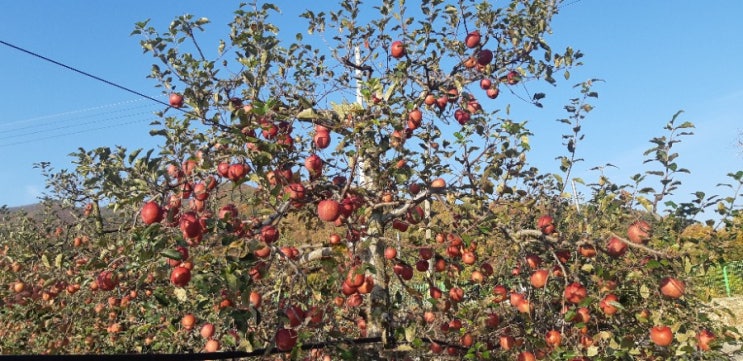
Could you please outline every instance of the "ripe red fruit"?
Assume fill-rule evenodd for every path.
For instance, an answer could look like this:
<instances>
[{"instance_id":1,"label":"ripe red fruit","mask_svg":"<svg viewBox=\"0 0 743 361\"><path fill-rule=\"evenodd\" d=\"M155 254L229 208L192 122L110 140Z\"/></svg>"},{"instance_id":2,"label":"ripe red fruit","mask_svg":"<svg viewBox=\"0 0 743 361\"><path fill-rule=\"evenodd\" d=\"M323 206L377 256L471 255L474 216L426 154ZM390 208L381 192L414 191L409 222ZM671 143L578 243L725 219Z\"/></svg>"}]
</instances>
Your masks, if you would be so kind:
<instances>
[{"instance_id":1,"label":"ripe red fruit","mask_svg":"<svg viewBox=\"0 0 743 361\"><path fill-rule=\"evenodd\" d=\"M699 349L703 351L707 351L711 349L710 343L714 341L715 337L715 336L712 332L702 329L704 330L699 331L699 332L696 337L698 343L697 345Z\"/></svg>"},{"instance_id":2,"label":"ripe red fruit","mask_svg":"<svg viewBox=\"0 0 743 361\"><path fill-rule=\"evenodd\" d=\"M387 247L384 252L384 257L389 260L395 259L397 255L397 251L395 248L391 247Z\"/></svg>"},{"instance_id":3,"label":"ripe red fruit","mask_svg":"<svg viewBox=\"0 0 743 361\"><path fill-rule=\"evenodd\" d=\"M449 100L448 96L444 95L443 95L436 99L436 104L440 111L442 111L445 109L449 102Z\"/></svg>"},{"instance_id":4,"label":"ripe red fruit","mask_svg":"<svg viewBox=\"0 0 743 361\"><path fill-rule=\"evenodd\" d=\"M495 303L499 303L505 301L507 297L508 293L508 291L506 287L502 285L496 285L493 290L494 297L494 301Z\"/></svg>"},{"instance_id":5,"label":"ripe red fruit","mask_svg":"<svg viewBox=\"0 0 743 361\"><path fill-rule=\"evenodd\" d=\"M498 97L499 93L499 89L496 87L492 87L486 90L486 96L491 99L494 99Z\"/></svg>"},{"instance_id":6,"label":"ripe red fruit","mask_svg":"<svg viewBox=\"0 0 743 361\"><path fill-rule=\"evenodd\" d=\"M454 117L457 122L461 125L463 125L470 121L471 116L468 112L462 109L457 109L454 114Z\"/></svg>"},{"instance_id":7,"label":"ripe red fruit","mask_svg":"<svg viewBox=\"0 0 743 361\"><path fill-rule=\"evenodd\" d=\"M515 346L516 341L514 337L508 335L504 335L499 337L499 344L502 349L505 350L509 350Z\"/></svg>"},{"instance_id":8,"label":"ripe red fruit","mask_svg":"<svg viewBox=\"0 0 743 361\"><path fill-rule=\"evenodd\" d=\"M96 278L96 283L100 290L109 291L114 289L118 284L118 276L112 272L107 270L103 270Z\"/></svg>"},{"instance_id":9,"label":"ripe red fruit","mask_svg":"<svg viewBox=\"0 0 743 361\"><path fill-rule=\"evenodd\" d=\"M545 339L547 344L552 347L556 347L560 345L561 341L561 334L559 331L555 330L551 330L546 333Z\"/></svg>"},{"instance_id":10,"label":"ripe red fruit","mask_svg":"<svg viewBox=\"0 0 743 361\"><path fill-rule=\"evenodd\" d=\"M186 212L180 216L179 225L185 239L186 238L196 238L201 235L203 230L200 222L195 212Z\"/></svg>"},{"instance_id":11,"label":"ripe red fruit","mask_svg":"<svg viewBox=\"0 0 743 361\"><path fill-rule=\"evenodd\" d=\"M260 238L264 243L269 244L270 244L278 240L279 236L279 232L274 226L270 225L265 225L267 226L262 227L260 234Z\"/></svg>"},{"instance_id":12,"label":"ripe red fruit","mask_svg":"<svg viewBox=\"0 0 743 361\"><path fill-rule=\"evenodd\" d=\"M476 261L476 256L474 252L468 251L464 251L466 252L463 252L461 257L464 264L471 265L475 263Z\"/></svg>"},{"instance_id":13,"label":"ripe red fruit","mask_svg":"<svg viewBox=\"0 0 743 361\"><path fill-rule=\"evenodd\" d=\"M494 313L489 313L485 319L485 323L486 327L491 328L497 328L500 322L500 320L498 314Z\"/></svg>"},{"instance_id":14,"label":"ripe red fruit","mask_svg":"<svg viewBox=\"0 0 743 361\"><path fill-rule=\"evenodd\" d=\"M590 319L590 310L585 307L581 307L577 309L576 314L572 319L571 321L579 323L587 323Z\"/></svg>"},{"instance_id":15,"label":"ripe red fruit","mask_svg":"<svg viewBox=\"0 0 743 361\"><path fill-rule=\"evenodd\" d=\"M179 266L174 268L171 272L170 279L171 283L177 286L182 287L186 285L190 282L191 278L191 274L190 270L181 266Z\"/></svg>"},{"instance_id":16,"label":"ripe red fruit","mask_svg":"<svg viewBox=\"0 0 743 361\"><path fill-rule=\"evenodd\" d=\"M274 340L276 344L277 349L281 351L288 351L294 348L297 342L298 336L297 332L293 329L288 329L282 328L276 332Z\"/></svg>"},{"instance_id":17,"label":"ripe red fruit","mask_svg":"<svg viewBox=\"0 0 743 361\"><path fill-rule=\"evenodd\" d=\"M579 252L583 257L590 258L595 257L597 252L594 246L589 244L583 244L579 246Z\"/></svg>"},{"instance_id":18,"label":"ripe red fruit","mask_svg":"<svg viewBox=\"0 0 743 361\"><path fill-rule=\"evenodd\" d=\"M420 272L424 272L428 270L429 269L429 265L428 261L424 260L418 260L416 263L416 270L418 270Z\"/></svg>"},{"instance_id":19,"label":"ripe red fruit","mask_svg":"<svg viewBox=\"0 0 743 361\"><path fill-rule=\"evenodd\" d=\"M445 189L446 187L446 181L442 178L437 178L432 181L430 185L430 188L435 191L441 191Z\"/></svg>"},{"instance_id":20,"label":"ripe red fruit","mask_svg":"<svg viewBox=\"0 0 743 361\"><path fill-rule=\"evenodd\" d=\"M157 203L151 201L145 203L142 208L140 216L142 220L145 225L149 225L155 223L159 223L163 218L163 212L161 208Z\"/></svg>"},{"instance_id":21,"label":"ripe red fruit","mask_svg":"<svg viewBox=\"0 0 743 361\"><path fill-rule=\"evenodd\" d=\"M630 225L627 232L628 238L631 242L639 244L646 243L650 237L649 233L651 229L650 225L646 221L638 220Z\"/></svg>"},{"instance_id":22,"label":"ripe red fruit","mask_svg":"<svg viewBox=\"0 0 743 361\"><path fill-rule=\"evenodd\" d=\"M234 182L236 182L243 178L247 174L250 169L247 164L240 163L236 163L229 166L227 178Z\"/></svg>"},{"instance_id":23,"label":"ripe red fruit","mask_svg":"<svg viewBox=\"0 0 743 361\"><path fill-rule=\"evenodd\" d=\"M182 327L187 330L191 330L195 324L196 322L195 316L191 314L187 314L182 317L181 322Z\"/></svg>"},{"instance_id":24,"label":"ripe red fruit","mask_svg":"<svg viewBox=\"0 0 743 361\"><path fill-rule=\"evenodd\" d=\"M300 306L296 305L292 305L285 309L284 312L288 319L289 323L291 327L296 327L300 325L304 321L305 317L305 313Z\"/></svg>"},{"instance_id":25,"label":"ripe red fruit","mask_svg":"<svg viewBox=\"0 0 743 361\"><path fill-rule=\"evenodd\" d=\"M489 64L493 59L493 55L492 51L485 49L481 50L478 54L477 60L478 64L484 66Z\"/></svg>"},{"instance_id":26,"label":"ripe red fruit","mask_svg":"<svg viewBox=\"0 0 743 361\"><path fill-rule=\"evenodd\" d=\"M341 205L336 201L331 199L327 199L319 202L317 207L318 217L322 220L326 222L332 222L336 220L340 216L341 210Z\"/></svg>"},{"instance_id":27,"label":"ripe red fruit","mask_svg":"<svg viewBox=\"0 0 743 361\"><path fill-rule=\"evenodd\" d=\"M291 200L300 200L304 198L305 196L305 187L300 183L292 183L284 187L285 192Z\"/></svg>"},{"instance_id":28,"label":"ripe red fruit","mask_svg":"<svg viewBox=\"0 0 743 361\"><path fill-rule=\"evenodd\" d=\"M189 256L189 253L188 248L181 246L177 246L175 249L180 255L181 258L178 260L168 258L168 263L171 267L175 267L181 264L181 262L187 260Z\"/></svg>"},{"instance_id":29,"label":"ripe red fruit","mask_svg":"<svg viewBox=\"0 0 743 361\"><path fill-rule=\"evenodd\" d=\"M549 272L545 269L540 269L533 272L530 277L530 282L533 287L538 288L542 288L546 285Z\"/></svg>"},{"instance_id":30,"label":"ripe red fruit","mask_svg":"<svg viewBox=\"0 0 743 361\"><path fill-rule=\"evenodd\" d=\"M230 164L226 162L222 162L218 164L217 169L217 173L222 177L223 177L227 178L229 175L229 170Z\"/></svg>"},{"instance_id":31,"label":"ripe red fruit","mask_svg":"<svg viewBox=\"0 0 743 361\"><path fill-rule=\"evenodd\" d=\"M422 220L424 219L425 214L423 208L419 206L415 206L410 208L409 208L406 215L406 221L411 224L417 224Z\"/></svg>"},{"instance_id":32,"label":"ripe red fruit","mask_svg":"<svg viewBox=\"0 0 743 361\"><path fill-rule=\"evenodd\" d=\"M211 339L206 342L204 347L204 351L208 353L217 352L220 348L221 346L219 341L214 339Z\"/></svg>"},{"instance_id":33,"label":"ripe red fruit","mask_svg":"<svg viewBox=\"0 0 743 361\"><path fill-rule=\"evenodd\" d=\"M182 95L178 93L171 93L169 97L169 104L174 108L180 108L183 106L184 100Z\"/></svg>"},{"instance_id":34,"label":"ripe red fruit","mask_svg":"<svg viewBox=\"0 0 743 361\"><path fill-rule=\"evenodd\" d=\"M209 339L213 336L215 332L215 328L213 324L211 323L206 323L201 327L200 331L200 335L204 338Z\"/></svg>"},{"instance_id":35,"label":"ripe red fruit","mask_svg":"<svg viewBox=\"0 0 743 361\"><path fill-rule=\"evenodd\" d=\"M466 333L460 338L460 342L462 346L466 347L470 347L473 345L474 341L474 340L473 336L470 333Z\"/></svg>"},{"instance_id":36,"label":"ripe red fruit","mask_svg":"<svg viewBox=\"0 0 743 361\"><path fill-rule=\"evenodd\" d=\"M510 71L506 76L506 82L510 85L514 85L518 83L521 79L521 75L518 72L514 71Z\"/></svg>"},{"instance_id":37,"label":"ripe red fruit","mask_svg":"<svg viewBox=\"0 0 743 361\"><path fill-rule=\"evenodd\" d=\"M541 230L543 234L550 234L553 232L547 232L550 230L550 226L552 231L554 231L554 218L548 215L543 215L538 219L537 223L537 227Z\"/></svg>"},{"instance_id":38,"label":"ripe red fruit","mask_svg":"<svg viewBox=\"0 0 743 361\"><path fill-rule=\"evenodd\" d=\"M536 269L540 267L542 263L541 259L538 255L534 254L528 254L525 258L528 266L532 269Z\"/></svg>"},{"instance_id":39,"label":"ripe red fruit","mask_svg":"<svg viewBox=\"0 0 743 361\"><path fill-rule=\"evenodd\" d=\"M200 201L204 201L208 198L209 194L207 190L206 184L200 182L193 185L193 194L195 199Z\"/></svg>"},{"instance_id":40,"label":"ripe red fruit","mask_svg":"<svg viewBox=\"0 0 743 361\"><path fill-rule=\"evenodd\" d=\"M328 147L330 143L330 137L329 132L325 131L326 132L319 132L319 131L314 135L313 140L317 148L322 149L324 149Z\"/></svg>"},{"instance_id":41,"label":"ripe red fruit","mask_svg":"<svg viewBox=\"0 0 743 361\"><path fill-rule=\"evenodd\" d=\"M311 177L317 177L322 174L322 170L323 162L321 158L315 154L311 154L305 161L305 167L309 172Z\"/></svg>"},{"instance_id":42,"label":"ripe red fruit","mask_svg":"<svg viewBox=\"0 0 743 361\"><path fill-rule=\"evenodd\" d=\"M587 295L587 291L585 287L579 283L575 282L568 285L565 289L564 293L564 297L567 301L571 303L576 304L580 303Z\"/></svg>"},{"instance_id":43,"label":"ripe red fruit","mask_svg":"<svg viewBox=\"0 0 743 361\"><path fill-rule=\"evenodd\" d=\"M409 224L403 221L396 219L393 221L392 227L393 225L393 229L397 230L401 232L406 232L408 229L409 228Z\"/></svg>"},{"instance_id":44,"label":"ripe red fruit","mask_svg":"<svg viewBox=\"0 0 743 361\"><path fill-rule=\"evenodd\" d=\"M628 246L623 242L619 239L615 237L611 237L607 242L606 251L608 255L615 258L620 257L626 253Z\"/></svg>"},{"instance_id":45,"label":"ripe red fruit","mask_svg":"<svg viewBox=\"0 0 743 361\"><path fill-rule=\"evenodd\" d=\"M611 303L614 302L618 302L618 297L614 294L608 294L599 302L599 306L606 315L611 315L615 314L618 310L618 308Z\"/></svg>"},{"instance_id":46,"label":"ripe red fruit","mask_svg":"<svg viewBox=\"0 0 743 361\"><path fill-rule=\"evenodd\" d=\"M394 41L391 45L390 50L390 54L393 58L398 59L404 56L406 52L406 50L404 44L400 41Z\"/></svg>"},{"instance_id":47,"label":"ripe red fruit","mask_svg":"<svg viewBox=\"0 0 743 361\"><path fill-rule=\"evenodd\" d=\"M480 32L476 30L471 32L466 36L465 41L465 45L469 48L473 48L477 47L480 43L481 37Z\"/></svg>"},{"instance_id":48,"label":"ripe red fruit","mask_svg":"<svg viewBox=\"0 0 743 361\"><path fill-rule=\"evenodd\" d=\"M427 94L425 98L424 99L424 104L428 105L429 106L434 105L436 102L436 97L432 94Z\"/></svg>"},{"instance_id":49,"label":"ripe red fruit","mask_svg":"<svg viewBox=\"0 0 743 361\"><path fill-rule=\"evenodd\" d=\"M522 351L524 352L519 353L517 359L517 361L536 361L536 357L532 352L526 351Z\"/></svg>"},{"instance_id":50,"label":"ripe red fruit","mask_svg":"<svg viewBox=\"0 0 743 361\"><path fill-rule=\"evenodd\" d=\"M682 281L672 277L666 277L661 280L660 285L660 290L663 295L667 297L676 299L680 297L684 294L685 290L685 285Z\"/></svg>"},{"instance_id":51,"label":"ripe red fruit","mask_svg":"<svg viewBox=\"0 0 743 361\"><path fill-rule=\"evenodd\" d=\"M413 268L410 266L406 265L402 265L402 268L400 272L400 275L403 280L408 280L412 279L413 275Z\"/></svg>"},{"instance_id":52,"label":"ripe red fruit","mask_svg":"<svg viewBox=\"0 0 743 361\"><path fill-rule=\"evenodd\" d=\"M480 86L483 90L487 90L491 88L492 84L492 83L491 79L487 78L483 78L480 82Z\"/></svg>"},{"instance_id":53,"label":"ripe red fruit","mask_svg":"<svg viewBox=\"0 0 743 361\"><path fill-rule=\"evenodd\" d=\"M653 342L657 345L663 347L667 346L671 344L673 340L673 333L669 326L656 326L650 329L650 337Z\"/></svg>"},{"instance_id":54,"label":"ripe red fruit","mask_svg":"<svg viewBox=\"0 0 743 361\"><path fill-rule=\"evenodd\" d=\"M259 308L261 306L262 300L262 295L259 293L255 291L251 291L250 295L249 296L249 301L251 305L255 308Z\"/></svg>"}]
</instances>

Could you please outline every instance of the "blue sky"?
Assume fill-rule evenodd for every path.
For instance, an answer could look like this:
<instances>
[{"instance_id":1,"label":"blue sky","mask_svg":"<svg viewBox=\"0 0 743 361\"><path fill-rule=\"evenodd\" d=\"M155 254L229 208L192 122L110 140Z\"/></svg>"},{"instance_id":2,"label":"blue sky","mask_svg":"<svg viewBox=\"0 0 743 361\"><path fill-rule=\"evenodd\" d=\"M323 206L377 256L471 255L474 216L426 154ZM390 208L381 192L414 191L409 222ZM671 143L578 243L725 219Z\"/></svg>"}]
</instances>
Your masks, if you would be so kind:
<instances>
[{"instance_id":1,"label":"blue sky","mask_svg":"<svg viewBox=\"0 0 743 361\"><path fill-rule=\"evenodd\" d=\"M616 183L629 183L629 176L644 169L642 152L650 147L649 138L664 135L662 128L676 111L684 110L681 120L696 123L695 135L678 144L679 164L693 172L681 178L685 185L677 192L679 201L688 193L699 190L714 194L715 184L727 181L725 173L743 169L743 164L737 135L743 128L743 70L738 64L743 55L738 16L743 12L743 2L735 0L708 2L689 1L585 0L566 3L553 23L552 48L570 45L584 53L584 66L572 70L570 81L560 81L558 88L547 88L549 100L541 111L514 101L515 119L529 120L533 132L531 162L548 171L556 168L555 154L562 154L560 134L567 131L554 120L565 116L562 105L575 95L570 85L591 77L606 80L594 88L601 94L583 128L587 135L577 152L586 160L577 166L575 175L591 181L596 178L590 167L610 163L620 167L606 172ZM130 149L156 147L158 139L148 136L149 122L160 105L0 45L0 76L2 86L0 101L0 190L0 203L12 206L33 203L44 187L44 179L32 163L48 160L57 169L72 167L67 154L79 148L121 145ZM157 98L165 99L147 76L153 59L141 51L138 38L129 36L135 22L150 18L155 28L164 29L175 16L188 13L213 20L202 40L207 47L228 34L226 25L238 3L226 1L209 2L188 0L106 2L87 0L62 2L47 0L6 2L0 15L0 39ZM275 1L284 12L279 24L283 29L300 23L295 16L306 6L294 1ZM301 29L294 27L285 32L288 37Z\"/></svg>"}]
</instances>

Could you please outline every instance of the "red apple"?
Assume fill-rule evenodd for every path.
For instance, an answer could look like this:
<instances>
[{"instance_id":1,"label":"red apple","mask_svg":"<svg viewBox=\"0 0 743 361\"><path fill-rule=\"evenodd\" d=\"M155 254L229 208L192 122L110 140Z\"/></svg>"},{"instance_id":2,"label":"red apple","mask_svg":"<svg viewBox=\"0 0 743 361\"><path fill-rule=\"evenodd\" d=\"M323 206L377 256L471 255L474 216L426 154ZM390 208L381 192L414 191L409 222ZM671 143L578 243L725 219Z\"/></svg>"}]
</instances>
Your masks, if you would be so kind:
<instances>
[{"instance_id":1,"label":"red apple","mask_svg":"<svg viewBox=\"0 0 743 361\"><path fill-rule=\"evenodd\" d=\"M142 220L145 225L149 225L155 223L159 223L163 218L163 212L161 208L157 203L153 201L149 201L144 204L141 210L141 214L140 215Z\"/></svg>"},{"instance_id":2,"label":"red apple","mask_svg":"<svg viewBox=\"0 0 743 361\"><path fill-rule=\"evenodd\" d=\"M332 222L336 220L340 216L341 212L341 208L340 204L336 201L331 199L327 199L319 202L317 207L318 217L322 220L326 222Z\"/></svg>"},{"instance_id":3,"label":"red apple","mask_svg":"<svg viewBox=\"0 0 743 361\"><path fill-rule=\"evenodd\" d=\"M611 315L615 314L618 310L618 308L611 303L613 302L617 302L618 304L618 297L614 294L608 294L599 302L599 306L606 315Z\"/></svg>"},{"instance_id":4,"label":"red apple","mask_svg":"<svg viewBox=\"0 0 743 361\"><path fill-rule=\"evenodd\" d=\"M465 41L465 45L469 48L474 48L478 46L480 44L481 36L479 31L475 30L476 31L472 31L466 36Z\"/></svg>"},{"instance_id":5,"label":"red apple","mask_svg":"<svg viewBox=\"0 0 743 361\"><path fill-rule=\"evenodd\" d=\"M406 50L404 44L400 41L394 41L391 45L390 50L390 54L393 58L398 59L402 57L406 54Z\"/></svg>"},{"instance_id":6,"label":"red apple","mask_svg":"<svg viewBox=\"0 0 743 361\"><path fill-rule=\"evenodd\" d=\"M294 348L297 342L298 336L297 332L293 329L282 328L276 332L274 339L276 344L277 349L280 351L289 351Z\"/></svg>"},{"instance_id":7,"label":"red apple","mask_svg":"<svg viewBox=\"0 0 743 361\"><path fill-rule=\"evenodd\" d=\"M669 326L656 326L650 329L650 336L651 340L657 345L663 347L667 346L671 344L673 340L673 333Z\"/></svg>"},{"instance_id":8,"label":"red apple","mask_svg":"<svg viewBox=\"0 0 743 361\"><path fill-rule=\"evenodd\" d=\"M565 289L564 294L564 298L569 302L575 304L579 304L587 295L587 291L585 287L579 283L575 282L568 285Z\"/></svg>"},{"instance_id":9,"label":"red apple","mask_svg":"<svg viewBox=\"0 0 743 361\"><path fill-rule=\"evenodd\" d=\"M461 125L463 125L470 121L471 116L468 112L462 109L457 109L454 114L454 117L457 122Z\"/></svg>"},{"instance_id":10,"label":"red apple","mask_svg":"<svg viewBox=\"0 0 743 361\"><path fill-rule=\"evenodd\" d=\"M229 166L227 178L234 182L236 182L240 180L249 172L250 168L247 164L241 163L236 163Z\"/></svg>"},{"instance_id":11,"label":"red apple","mask_svg":"<svg viewBox=\"0 0 743 361\"><path fill-rule=\"evenodd\" d=\"M493 55L492 51L486 49L482 49L478 54L477 60L478 64L484 66L489 64L493 59Z\"/></svg>"},{"instance_id":12,"label":"red apple","mask_svg":"<svg viewBox=\"0 0 743 361\"><path fill-rule=\"evenodd\" d=\"M542 288L546 285L549 273L549 271L545 269L538 269L540 270L536 270L531 274L530 278L530 282L533 287L538 288Z\"/></svg>"},{"instance_id":13,"label":"red apple","mask_svg":"<svg viewBox=\"0 0 743 361\"><path fill-rule=\"evenodd\" d=\"M651 227L646 221L638 220L630 225L627 232L629 240L634 243L640 244L645 243L649 240L650 236Z\"/></svg>"},{"instance_id":14,"label":"red apple","mask_svg":"<svg viewBox=\"0 0 743 361\"><path fill-rule=\"evenodd\" d=\"M626 253L628 246L621 240L615 237L611 237L607 242L606 251L608 255L615 258L623 256Z\"/></svg>"},{"instance_id":15,"label":"red apple","mask_svg":"<svg viewBox=\"0 0 743 361\"><path fill-rule=\"evenodd\" d=\"M191 271L187 268L181 266L177 266L171 271L170 280L174 285L181 287L186 286L190 282L191 278Z\"/></svg>"},{"instance_id":16,"label":"red apple","mask_svg":"<svg viewBox=\"0 0 743 361\"><path fill-rule=\"evenodd\" d=\"M322 149L324 149L328 147L330 143L330 137L329 132L325 131L326 132L321 132L319 131L314 135L313 140L317 148Z\"/></svg>"},{"instance_id":17,"label":"red apple","mask_svg":"<svg viewBox=\"0 0 743 361\"><path fill-rule=\"evenodd\" d=\"M322 173L323 162L321 158L315 154L311 154L305 161L305 168L308 170L311 177L319 177Z\"/></svg>"},{"instance_id":18,"label":"red apple","mask_svg":"<svg viewBox=\"0 0 743 361\"><path fill-rule=\"evenodd\" d=\"M671 277L666 277L661 280L660 285L660 290L663 295L667 297L675 299L680 297L684 294L685 290L685 286L684 282L678 279Z\"/></svg>"},{"instance_id":19,"label":"red apple","mask_svg":"<svg viewBox=\"0 0 743 361\"><path fill-rule=\"evenodd\" d=\"M491 79L487 78L483 78L480 82L480 86L483 90L487 90L491 88L492 84L492 83Z\"/></svg>"},{"instance_id":20,"label":"red apple","mask_svg":"<svg viewBox=\"0 0 743 361\"><path fill-rule=\"evenodd\" d=\"M486 90L486 96L491 99L494 99L498 97L499 93L499 89L497 87L493 87Z\"/></svg>"},{"instance_id":21,"label":"red apple","mask_svg":"<svg viewBox=\"0 0 743 361\"><path fill-rule=\"evenodd\" d=\"M715 335L711 332L707 330L703 329L696 336L698 344L697 345L699 349L703 351L707 351L711 349L710 343L715 340Z\"/></svg>"},{"instance_id":22,"label":"red apple","mask_svg":"<svg viewBox=\"0 0 743 361\"><path fill-rule=\"evenodd\" d=\"M184 105L184 100L182 95L178 93L171 93L169 97L169 104L174 108L180 108Z\"/></svg>"},{"instance_id":23,"label":"red apple","mask_svg":"<svg viewBox=\"0 0 743 361\"><path fill-rule=\"evenodd\" d=\"M179 225L184 237L190 239L199 237L203 231L201 223L195 212L186 212L180 216Z\"/></svg>"}]
</instances>

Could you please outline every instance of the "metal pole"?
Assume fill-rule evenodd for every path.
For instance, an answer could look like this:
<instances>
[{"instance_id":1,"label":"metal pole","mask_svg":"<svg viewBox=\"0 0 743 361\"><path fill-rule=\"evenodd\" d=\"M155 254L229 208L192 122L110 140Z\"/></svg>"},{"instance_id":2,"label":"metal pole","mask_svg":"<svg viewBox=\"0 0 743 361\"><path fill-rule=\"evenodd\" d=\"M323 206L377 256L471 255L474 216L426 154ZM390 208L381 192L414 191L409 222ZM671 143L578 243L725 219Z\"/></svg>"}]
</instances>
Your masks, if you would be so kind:
<instances>
[{"instance_id":1,"label":"metal pole","mask_svg":"<svg viewBox=\"0 0 743 361\"><path fill-rule=\"evenodd\" d=\"M728 265L727 263L724 267L723 265L723 275L725 286L727 297L731 297L731 292L728 275L727 272Z\"/></svg>"}]
</instances>

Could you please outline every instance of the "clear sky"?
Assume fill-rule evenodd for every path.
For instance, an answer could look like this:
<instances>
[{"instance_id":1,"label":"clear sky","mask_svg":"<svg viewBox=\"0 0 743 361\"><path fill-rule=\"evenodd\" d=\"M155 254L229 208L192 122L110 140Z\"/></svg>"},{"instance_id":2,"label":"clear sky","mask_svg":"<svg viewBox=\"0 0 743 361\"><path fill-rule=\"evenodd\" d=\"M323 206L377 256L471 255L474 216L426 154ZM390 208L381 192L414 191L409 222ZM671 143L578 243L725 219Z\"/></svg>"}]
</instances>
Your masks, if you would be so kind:
<instances>
[{"instance_id":1,"label":"clear sky","mask_svg":"<svg viewBox=\"0 0 743 361\"><path fill-rule=\"evenodd\" d=\"M517 103L515 119L529 120L533 132L531 162L548 171L556 168L555 155L562 154L560 134L567 130L554 120L565 116L562 105L575 95L570 85L589 78L605 79L595 89L601 94L583 128L587 134L577 153L586 160L576 167L576 176L596 180L589 168L610 162L619 167L606 173L617 183L629 183L629 176L642 170L643 151L651 146L650 137L664 135L662 128L676 111L685 110L680 120L694 122L695 135L678 144L679 164L693 172L681 178L684 185L677 193L683 202L687 193L699 190L712 194L717 183L728 181L724 174L743 169L742 148L737 146L738 134L743 128L743 69L739 64L743 56L739 15L743 13L743 2L737 0L701 1L583 0L566 2L553 24L554 35L550 39L555 50L570 45L584 53L584 66L572 70L570 81L560 81L558 88L547 89L549 101L542 111ZM129 149L156 147L158 139L148 135L152 113L162 106L7 47L0 44L0 159L3 165L0 169L0 204L12 206L34 203L45 182L33 163L47 161L58 169L72 167L68 154L78 148L121 145ZM204 46L216 46L216 39L227 37L227 25L238 2L224 1L167 0L157 1L134 0L115 2L86 0L74 1L33 0L5 2L0 13L0 39L165 101L165 97L146 76L154 59L142 53L137 36L130 36L134 22L150 18L154 27L164 29L175 16L188 13L214 21L202 37ZM274 0L285 13L278 22L289 37L299 30L296 15L312 2Z\"/></svg>"}]
</instances>

